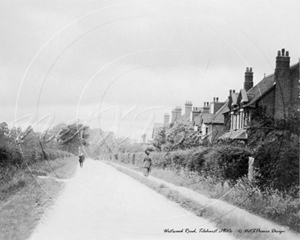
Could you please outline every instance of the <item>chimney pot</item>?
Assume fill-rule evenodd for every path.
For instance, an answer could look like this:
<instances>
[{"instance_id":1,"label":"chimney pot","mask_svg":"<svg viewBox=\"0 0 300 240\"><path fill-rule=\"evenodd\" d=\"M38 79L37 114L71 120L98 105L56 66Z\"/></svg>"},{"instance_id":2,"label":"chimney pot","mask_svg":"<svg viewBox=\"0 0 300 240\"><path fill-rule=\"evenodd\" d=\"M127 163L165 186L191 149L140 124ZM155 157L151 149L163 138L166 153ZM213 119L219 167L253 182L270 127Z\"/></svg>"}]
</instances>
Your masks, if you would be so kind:
<instances>
[{"instance_id":1,"label":"chimney pot","mask_svg":"<svg viewBox=\"0 0 300 240\"><path fill-rule=\"evenodd\" d=\"M252 67L250 67L250 72L252 72Z\"/></svg>"},{"instance_id":2,"label":"chimney pot","mask_svg":"<svg viewBox=\"0 0 300 240\"><path fill-rule=\"evenodd\" d=\"M278 55L276 56L281 56L281 52L279 51L278 50Z\"/></svg>"},{"instance_id":3,"label":"chimney pot","mask_svg":"<svg viewBox=\"0 0 300 240\"><path fill-rule=\"evenodd\" d=\"M218 96L216 99L216 102L218 102Z\"/></svg>"},{"instance_id":4,"label":"chimney pot","mask_svg":"<svg viewBox=\"0 0 300 240\"><path fill-rule=\"evenodd\" d=\"M232 90L232 93L235 93L235 90Z\"/></svg>"},{"instance_id":5,"label":"chimney pot","mask_svg":"<svg viewBox=\"0 0 300 240\"><path fill-rule=\"evenodd\" d=\"M276 70L279 71L279 69L288 69L290 65L290 60L289 53L287 50L285 53L285 49L282 49L280 55L280 51L278 52L279 54L276 58Z\"/></svg>"}]
</instances>

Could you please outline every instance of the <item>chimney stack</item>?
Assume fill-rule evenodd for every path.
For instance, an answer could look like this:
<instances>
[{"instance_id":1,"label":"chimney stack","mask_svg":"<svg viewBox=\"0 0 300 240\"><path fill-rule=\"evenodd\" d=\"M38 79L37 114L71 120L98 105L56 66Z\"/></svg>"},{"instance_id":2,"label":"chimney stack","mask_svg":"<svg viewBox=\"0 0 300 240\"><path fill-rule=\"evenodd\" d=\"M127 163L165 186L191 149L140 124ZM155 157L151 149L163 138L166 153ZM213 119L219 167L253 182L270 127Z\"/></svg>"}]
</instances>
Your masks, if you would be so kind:
<instances>
[{"instance_id":1,"label":"chimney stack","mask_svg":"<svg viewBox=\"0 0 300 240\"><path fill-rule=\"evenodd\" d=\"M202 109L203 109L203 113L209 113L209 102L204 102L204 105Z\"/></svg>"},{"instance_id":2,"label":"chimney stack","mask_svg":"<svg viewBox=\"0 0 300 240\"><path fill-rule=\"evenodd\" d=\"M175 121L176 117L176 111L174 108L171 113L172 115L171 123L172 122L173 123Z\"/></svg>"},{"instance_id":3,"label":"chimney stack","mask_svg":"<svg viewBox=\"0 0 300 240\"><path fill-rule=\"evenodd\" d=\"M169 123L170 117L169 113L165 113L164 116L164 124L165 124Z\"/></svg>"},{"instance_id":4,"label":"chimney stack","mask_svg":"<svg viewBox=\"0 0 300 240\"><path fill-rule=\"evenodd\" d=\"M282 49L280 52L279 50L276 58L276 69L280 69L285 68L285 69L290 67L290 60L289 53L287 50L285 53L285 49Z\"/></svg>"},{"instance_id":5,"label":"chimney stack","mask_svg":"<svg viewBox=\"0 0 300 240\"><path fill-rule=\"evenodd\" d=\"M198 107L193 107L192 110L192 120L193 122L195 118L197 115L198 117L201 112L201 109Z\"/></svg>"},{"instance_id":6,"label":"chimney stack","mask_svg":"<svg viewBox=\"0 0 300 240\"><path fill-rule=\"evenodd\" d=\"M253 86L253 74L251 66L250 68L247 67L246 69L244 83L244 88L246 91L246 92L252 88Z\"/></svg>"},{"instance_id":7,"label":"chimney stack","mask_svg":"<svg viewBox=\"0 0 300 240\"><path fill-rule=\"evenodd\" d=\"M291 86L292 81L290 78L290 61L289 52L284 49L282 49L282 50L278 52L276 59L275 78L276 83L275 92L275 118L280 119L285 118L288 113L289 109L291 105L291 97L293 94Z\"/></svg>"},{"instance_id":8,"label":"chimney stack","mask_svg":"<svg viewBox=\"0 0 300 240\"><path fill-rule=\"evenodd\" d=\"M175 121L180 119L181 117L182 108L179 106L178 105L175 109Z\"/></svg>"},{"instance_id":9,"label":"chimney stack","mask_svg":"<svg viewBox=\"0 0 300 240\"><path fill-rule=\"evenodd\" d=\"M192 108L192 102L191 101L187 101L185 104L185 120L189 119L191 114Z\"/></svg>"}]
</instances>

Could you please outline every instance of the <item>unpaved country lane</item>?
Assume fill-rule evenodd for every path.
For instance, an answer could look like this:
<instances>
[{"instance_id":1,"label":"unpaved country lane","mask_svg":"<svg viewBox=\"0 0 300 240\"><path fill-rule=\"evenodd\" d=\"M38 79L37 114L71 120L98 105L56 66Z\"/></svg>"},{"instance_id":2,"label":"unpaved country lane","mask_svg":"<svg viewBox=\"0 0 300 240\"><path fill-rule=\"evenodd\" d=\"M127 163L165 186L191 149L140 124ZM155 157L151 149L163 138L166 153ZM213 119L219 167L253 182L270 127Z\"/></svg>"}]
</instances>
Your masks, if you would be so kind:
<instances>
[{"instance_id":1,"label":"unpaved country lane","mask_svg":"<svg viewBox=\"0 0 300 240\"><path fill-rule=\"evenodd\" d=\"M136 181L128 176L121 173L112 167L102 162L87 159L82 169L78 169L75 177L66 183L67 185L53 206L44 216L29 240L74 240L79 239L100 240L113 239L111 240L124 239L234 239L231 235L223 233L164 233L163 229L174 229L179 230L187 228L191 230L200 228L217 229L208 220L198 217L188 212L159 194Z\"/></svg>"}]
</instances>

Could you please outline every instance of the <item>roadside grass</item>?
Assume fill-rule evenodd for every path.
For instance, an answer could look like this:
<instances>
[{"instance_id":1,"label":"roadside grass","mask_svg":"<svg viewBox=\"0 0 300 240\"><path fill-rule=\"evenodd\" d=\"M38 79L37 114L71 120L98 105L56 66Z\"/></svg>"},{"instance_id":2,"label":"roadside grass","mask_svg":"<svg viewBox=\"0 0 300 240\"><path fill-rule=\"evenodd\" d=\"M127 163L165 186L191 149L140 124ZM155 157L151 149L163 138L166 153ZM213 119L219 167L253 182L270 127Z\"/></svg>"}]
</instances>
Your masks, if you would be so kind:
<instances>
[{"instance_id":1,"label":"roadside grass","mask_svg":"<svg viewBox=\"0 0 300 240\"><path fill-rule=\"evenodd\" d=\"M260 216L271 221L274 221L282 225L295 231L300 232L300 226L299 222L300 216L300 198L293 198L287 194L285 194L276 190L268 189L264 192L261 192L259 188L254 186L248 181L245 179L238 180L236 184L232 186L228 181L222 184L212 177L202 177L195 173L182 170L176 172L171 170L153 169L151 175L179 186L183 186L193 190L210 198L219 199L227 202L244 209L249 212Z\"/></svg>"},{"instance_id":2,"label":"roadside grass","mask_svg":"<svg viewBox=\"0 0 300 240\"><path fill-rule=\"evenodd\" d=\"M1 181L0 194L0 239L10 240L15 239L20 240L27 239L37 224L47 207L52 204L58 195L59 191L63 188L64 183L51 178L45 178L41 179L37 176L56 177L63 179L72 177L75 173L78 162L76 157L70 157L65 159L61 158L54 160L36 162L36 163L30 165L30 168L15 169L11 169L10 175L7 176L6 181Z\"/></svg>"},{"instance_id":3,"label":"roadside grass","mask_svg":"<svg viewBox=\"0 0 300 240\"><path fill-rule=\"evenodd\" d=\"M221 212L215 211L217 209L207 208L199 203L188 198L184 196L177 191L171 189L165 185L156 183L141 175L135 173L130 170L120 167L113 165L111 165L119 171L128 175L136 180L152 189L158 193L164 196L170 200L177 203L182 207L187 210L200 217L206 218L209 221L206 223L214 223L218 229L224 229L224 231L230 229L232 230L231 234L238 239L257 239L262 240L281 239L280 237L268 234L258 233L255 234L236 231L238 229L249 229L249 223L244 222L243 216L241 216L241 219L236 218L234 219L229 215L224 214L220 216ZM205 225L202 227L205 228Z\"/></svg>"},{"instance_id":4,"label":"roadside grass","mask_svg":"<svg viewBox=\"0 0 300 240\"><path fill-rule=\"evenodd\" d=\"M287 230L290 228L295 231L299 232L300 228L299 222L300 214L300 203L299 198L296 199L275 190L269 190L262 192L256 187L252 186L250 182L245 179L241 179L233 186L228 182L221 183L212 177L204 177L192 172L187 171L183 169L177 170L153 168L150 174L155 177L166 181L175 185L185 187L201 194L209 198L219 200L230 203L235 206L244 209L253 214L278 223L283 226L281 230ZM249 220L235 218L233 219L225 215L222 217L222 221L227 223L223 227L234 226L236 229L238 225L242 229L249 229ZM136 171L141 171L141 168L134 166L136 165L121 163L117 161L112 161L118 164L129 168ZM207 212L210 209L206 209L206 213L205 217L211 218L215 214ZM256 235L250 234L250 239L256 239L257 233ZM264 236L260 236L258 239L264 239ZM245 233L243 233L243 237L245 237ZM195 213L197 214L198 209Z\"/></svg>"}]
</instances>

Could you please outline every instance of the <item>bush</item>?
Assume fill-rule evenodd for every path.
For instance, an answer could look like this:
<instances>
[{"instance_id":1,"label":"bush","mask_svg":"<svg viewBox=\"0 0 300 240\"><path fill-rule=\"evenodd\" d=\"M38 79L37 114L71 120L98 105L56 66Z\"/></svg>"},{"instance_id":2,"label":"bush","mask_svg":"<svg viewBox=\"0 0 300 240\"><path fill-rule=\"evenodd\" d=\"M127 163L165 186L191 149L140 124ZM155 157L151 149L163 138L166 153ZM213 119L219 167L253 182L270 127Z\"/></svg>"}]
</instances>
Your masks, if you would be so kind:
<instances>
[{"instance_id":1,"label":"bush","mask_svg":"<svg viewBox=\"0 0 300 240\"><path fill-rule=\"evenodd\" d=\"M210 149L205 155L205 172L210 173L214 172L214 175L223 179L232 180L234 181L248 174L248 159L250 155L251 157L251 152L243 147L227 145L223 145Z\"/></svg>"},{"instance_id":2,"label":"bush","mask_svg":"<svg viewBox=\"0 0 300 240\"><path fill-rule=\"evenodd\" d=\"M206 158L205 160L205 156L210 150L211 149L204 148L200 148L195 151L190 151L188 156L187 157L187 162L185 167L190 171L196 172L200 172L199 173L203 171L203 168L205 164Z\"/></svg>"}]
</instances>

